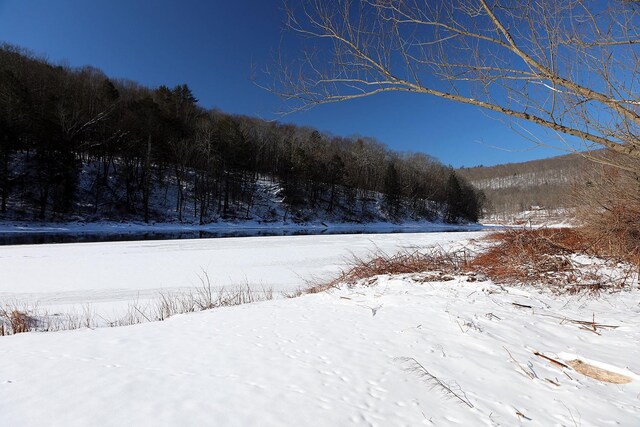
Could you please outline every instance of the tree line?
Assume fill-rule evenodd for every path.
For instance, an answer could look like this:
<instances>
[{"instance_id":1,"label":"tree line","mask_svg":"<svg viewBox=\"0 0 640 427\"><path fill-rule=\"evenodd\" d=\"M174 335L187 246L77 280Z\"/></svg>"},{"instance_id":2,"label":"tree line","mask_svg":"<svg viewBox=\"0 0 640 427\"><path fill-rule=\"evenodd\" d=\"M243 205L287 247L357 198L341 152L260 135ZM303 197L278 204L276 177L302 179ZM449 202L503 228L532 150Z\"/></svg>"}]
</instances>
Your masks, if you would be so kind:
<instances>
[{"instance_id":1,"label":"tree line","mask_svg":"<svg viewBox=\"0 0 640 427\"><path fill-rule=\"evenodd\" d=\"M593 164L583 156L576 154L570 154L556 157L525 162L504 164L493 166L480 166L468 168L462 168L455 171L484 192L486 198L484 206L485 215L505 216L509 217L530 209L535 206L550 210L564 208L573 208L578 203L583 201L576 200L575 193L594 179L586 176L587 172L593 168ZM605 151L589 153L592 158L600 158L605 155Z\"/></svg>"},{"instance_id":2,"label":"tree line","mask_svg":"<svg viewBox=\"0 0 640 427\"><path fill-rule=\"evenodd\" d=\"M247 218L253 205L259 180L269 179L278 184L282 203L293 219L304 220L298 213L304 210L332 213L336 210L359 212L358 206L378 198L389 219L404 217L434 219L441 218L449 222L476 221L482 209L483 195L452 169L424 154L393 152L372 138L331 136L309 128L226 114L217 110L202 108L188 86L149 88L132 81L111 79L94 67L71 68L52 64L18 47L3 45L0 50L0 213L7 218L54 220L74 218L138 218L147 221L163 219L153 202L171 187L174 191L172 210L179 221L197 221L202 224L221 218Z\"/></svg>"}]
</instances>

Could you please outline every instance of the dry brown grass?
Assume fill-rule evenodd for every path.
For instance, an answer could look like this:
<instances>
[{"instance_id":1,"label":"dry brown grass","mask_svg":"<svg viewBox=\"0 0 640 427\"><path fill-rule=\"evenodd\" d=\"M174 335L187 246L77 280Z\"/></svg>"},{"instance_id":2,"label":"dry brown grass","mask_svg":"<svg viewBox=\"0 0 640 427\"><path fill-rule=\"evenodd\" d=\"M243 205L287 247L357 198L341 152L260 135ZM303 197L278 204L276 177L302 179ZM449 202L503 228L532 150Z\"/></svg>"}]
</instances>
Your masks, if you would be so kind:
<instances>
[{"instance_id":1,"label":"dry brown grass","mask_svg":"<svg viewBox=\"0 0 640 427\"><path fill-rule=\"evenodd\" d=\"M608 265L623 270L621 274L607 275L601 265L585 266L576 265L571 255L580 254L600 255L600 249L579 229L561 228L563 229L514 229L489 235L487 239L493 242L492 246L469 263L469 268L485 274L497 284L515 285L520 284L548 287L558 292L569 293L587 292L596 293L606 290L617 290L632 283L635 271L632 265L619 265L617 259L610 260Z\"/></svg>"},{"instance_id":2,"label":"dry brown grass","mask_svg":"<svg viewBox=\"0 0 640 427\"><path fill-rule=\"evenodd\" d=\"M273 292L271 288L255 288L246 283L241 286L227 288L221 287L214 287L205 273L201 278L201 287L173 292L160 293L157 298L143 303L136 300L130 303L127 311L122 316L115 319L107 319L100 316L89 306L83 307L82 312L52 313L33 304L24 303L8 303L0 304L0 336L36 331L41 332L48 332L86 328L129 326L142 323L165 320L175 315L202 311L217 308L234 306L273 299Z\"/></svg>"},{"instance_id":3,"label":"dry brown grass","mask_svg":"<svg viewBox=\"0 0 640 427\"><path fill-rule=\"evenodd\" d=\"M593 249L599 256L617 257L640 266L640 160L628 159L612 159L616 162L624 161L623 165L629 170L638 171L634 173L607 166L597 166L590 169L585 173L582 179L586 185L576 187L574 191L574 203L577 207L576 216L582 225L580 232L584 238L592 242Z\"/></svg>"},{"instance_id":4,"label":"dry brown grass","mask_svg":"<svg viewBox=\"0 0 640 427\"><path fill-rule=\"evenodd\" d=\"M619 259L599 259L590 264L589 258L584 266L574 258L575 254L596 255L594 245L580 230L571 228L547 229L527 229L519 228L491 234L486 237L490 247L476 255L468 248L447 251L441 248L435 248L428 251L401 252L392 256L379 252L367 259L354 257L349 266L334 279L328 282L310 285L303 293L318 293L345 284L351 286L355 284L365 285L373 284L377 276L417 274L411 279L421 281L447 281L463 274L468 282L485 277L500 285L529 285L551 289L559 293L584 293L597 294L602 291L619 290L634 282L636 275L633 265L619 263Z\"/></svg>"},{"instance_id":5,"label":"dry brown grass","mask_svg":"<svg viewBox=\"0 0 640 427\"><path fill-rule=\"evenodd\" d=\"M0 336L22 333L28 332L37 329L38 325L38 322L37 318L31 315L25 310L21 310L16 307L5 307L0 309Z\"/></svg>"},{"instance_id":6,"label":"dry brown grass","mask_svg":"<svg viewBox=\"0 0 640 427\"><path fill-rule=\"evenodd\" d=\"M367 259L354 256L346 269L341 272L336 278L326 283L312 284L304 291L311 294L325 291L342 284L353 285L364 280L384 275L409 274L431 272L434 280L450 280L450 276L465 273L470 257L470 252L466 249L451 250L447 251L439 247L424 251L402 251L393 255L388 255L380 250Z\"/></svg>"},{"instance_id":7,"label":"dry brown grass","mask_svg":"<svg viewBox=\"0 0 640 427\"><path fill-rule=\"evenodd\" d=\"M573 231L568 229L552 230L513 229L490 235L488 239L496 244L470 262L470 267L483 272L497 283L519 283L532 284L538 282L542 276L553 280L554 284L559 278L557 273L565 272L571 269L571 264L567 258L582 243L579 236ZM556 273L552 277L548 273Z\"/></svg>"},{"instance_id":8,"label":"dry brown grass","mask_svg":"<svg viewBox=\"0 0 640 427\"><path fill-rule=\"evenodd\" d=\"M213 287L206 275L202 280L201 286L194 291L171 293L162 293L149 310L140 310L137 306L132 308L149 321L162 321L174 315L203 311L223 307L228 307L269 300L273 300L273 290L269 288L256 289L246 283L242 286L227 288L223 287L217 288Z\"/></svg>"}]
</instances>

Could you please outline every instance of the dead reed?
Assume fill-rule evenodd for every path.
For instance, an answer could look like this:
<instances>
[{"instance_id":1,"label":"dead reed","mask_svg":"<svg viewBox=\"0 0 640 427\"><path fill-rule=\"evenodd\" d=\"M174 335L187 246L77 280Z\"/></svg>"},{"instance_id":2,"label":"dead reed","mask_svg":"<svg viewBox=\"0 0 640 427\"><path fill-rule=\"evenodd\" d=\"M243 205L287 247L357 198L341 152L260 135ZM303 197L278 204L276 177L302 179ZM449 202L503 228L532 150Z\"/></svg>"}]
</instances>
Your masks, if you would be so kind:
<instances>
[{"instance_id":1,"label":"dead reed","mask_svg":"<svg viewBox=\"0 0 640 427\"><path fill-rule=\"evenodd\" d=\"M624 264L621 259L607 259L594 257L597 252L592 241L584 236L579 229L568 228L554 229L529 229L517 228L493 234L486 238L493 243L489 248L471 261L468 266L471 270L484 274L497 284L540 286L564 293L579 293L585 291L594 295L605 290L619 290L634 282L636 276L633 264ZM587 256L587 263L581 263L578 259L578 255Z\"/></svg>"},{"instance_id":2,"label":"dead reed","mask_svg":"<svg viewBox=\"0 0 640 427\"><path fill-rule=\"evenodd\" d=\"M315 293L322 292L342 284L353 285L363 280L383 275L390 275L435 272L440 276L460 274L464 273L471 257L468 249L446 250L436 246L425 251L401 251L393 255L389 255L382 251L378 251L368 258L353 256L347 268L342 271L337 277L328 282L310 285L304 293Z\"/></svg>"},{"instance_id":3,"label":"dead reed","mask_svg":"<svg viewBox=\"0 0 640 427\"><path fill-rule=\"evenodd\" d=\"M637 281L637 272L633 264L629 264L618 258L594 258L594 244L578 230L571 228L545 229L533 229L517 228L491 234L485 238L489 248L477 251L466 248L447 250L439 247L424 251L404 251L391 255L378 251L369 258L353 257L348 267L330 282L310 284L304 293L318 293L341 285L372 284L376 276L420 273L420 281L447 281L464 274L467 281L479 280L485 277L500 285L529 285L551 289L555 292L572 294L586 292L591 294L622 289ZM579 255L585 256L585 260L580 260Z\"/></svg>"},{"instance_id":4,"label":"dead reed","mask_svg":"<svg viewBox=\"0 0 640 427\"><path fill-rule=\"evenodd\" d=\"M201 278L201 285L194 289L189 289L181 291L160 293L157 298L142 304L137 300L131 302L125 314L116 319L106 319L98 315L88 306L84 307L80 313L52 313L45 309L39 309L37 305L6 303L0 306L0 336L11 335L28 332L47 332L85 328L126 326L155 321L162 321L176 315L224 307L228 307L273 299L273 291L269 288L256 289L248 284L227 288L213 286L208 276L204 274Z\"/></svg>"}]
</instances>

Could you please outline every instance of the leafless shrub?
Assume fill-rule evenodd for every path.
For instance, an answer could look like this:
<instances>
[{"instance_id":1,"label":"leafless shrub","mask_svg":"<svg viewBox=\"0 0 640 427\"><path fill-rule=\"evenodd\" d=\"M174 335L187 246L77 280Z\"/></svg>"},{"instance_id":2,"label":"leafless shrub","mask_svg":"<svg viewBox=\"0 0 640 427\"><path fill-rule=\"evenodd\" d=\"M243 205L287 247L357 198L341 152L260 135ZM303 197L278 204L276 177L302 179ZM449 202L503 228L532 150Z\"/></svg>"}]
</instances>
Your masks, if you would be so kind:
<instances>
[{"instance_id":1,"label":"leafless shrub","mask_svg":"<svg viewBox=\"0 0 640 427\"><path fill-rule=\"evenodd\" d=\"M194 301L192 293L183 294L179 293L160 293L159 297L154 306L154 320L162 321L174 315L188 313L194 311Z\"/></svg>"},{"instance_id":2,"label":"leafless shrub","mask_svg":"<svg viewBox=\"0 0 640 427\"><path fill-rule=\"evenodd\" d=\"M31 330L37 326L37 319L25 312L16 310L12 310L8 315L12 331L14 334L27 332Z\"/></svg>"},{"instance_id":3,"label":"leafless shrub","mask_svg":"<svg viewBox=\"0 0 640 427\"><path fill-rule=\"evenodd\" d=\"M28 332L37 328L39 323L37 317L33 316L33 311L26 306L22 307L17 304L7 304L0 308L0 336L22 333Z\"/></svg>"},{"instance_id":4,"label":"leafless shrub","mask_svg":"<svg viewBox=\"0 0 640 427\"><path fill-rule=\"evenodd\" d=\"M592 242L593 248L600 256L608 256L619 257L640 266L640 175L604 165L583 177L587 185L576 188L575 195L577 208L577 217L583 225L580 229L585 238ZM640 170L640 161L625 159L629 169L633 169L635 163L635 170Z\"/></svg>"},{"instance_id":5,"label":"leafless shrub","mask_svg":"<svg viewBox=\"0 0 640 427\"><path fill-rule=\"evenodd\" d=\"M367 259L353 255L349 268L344 270L334 279L327 283L313 284L306 289L304 293L318 293L343 284L353 285L360 281L382 275L407 274L430 272L435 273L434 280L446 278L446 276L463 273L471 257L469 250L465 248L457 250L446 250L436 246L425 251L410 251L406 250L390 255L380 250Z\"/></svg>"},{"instance_id":6,"label":"leafless shrub","mask_svg":"<svg viewBox=\"0 0 640 427\"><path fill-rule=\"evenodd\" d=\"M201 286L196 289L196 294L194 300L194 302L200 310L210 309L215 307L215 301L214 290L212 286L210 278L207 272L203 270L202 272L202 276L200 276Z\"/></svg>"},{"instance_id":7,"label":"leafless shrub","mask_svg":"<svg viewBox=\"0 0 640 427\"><path fill-rule=\"evenodd\" d=\"M369 285L375 283L375 277L383 275L412 274L412 280L419 282L448 281L460 276L465 276L467 281L481 280L486 277L498 284L543 286L559 293L575 294L580 293L597 294L603 291L620 290L636 282L639 277L633 266L615 258L597 258L589 257L583 260L576 255L596 255L592 241L584 236L582 232L575 228L549 229L530 229L519 228L491 234L486 238L492 245L478 254L467 248L447 250L438 247L427 251L403 251L391 256L379 250L370 258L353 257L350 266L329 282L310 284L304 293L316 293L325 291L343 284L350 285Z\"/></svg>"},{"instance_id":8,"label":"leafless shrub","mask_svg":"<svg viewBox=\"0 0 640 427\"><path fill-rule=\"evenodd\" d=\"M553 271L559 272L571 267L567 257L580 243L576 234L568 229L557 230L537 229L524 229L520 228L508 230L488 236L487 240L495 242L493 246L472 261L471 266L481 271L499 283L514 282L532 283L539 280L540 274Z\"/></svg>"},{"instance_id":9,"label":"leafless shrub","mask_svg":"<svg viewBox=\"0 0 640 427\"><path fill-rule=\"evenodd\" d=\"M631 265L618 264L616 260L599 260L591 265L579 265L573 257L577 254L587 254L593 247L592 242L584 237L577 229L514 229L490 235L487 239L492 240L495 244L470 262L469 268L485 274L496 283L512 285L523 284L549 287L558 292L569 293L587 292L595 294L604 290L618 290L632 283L636 276ZM606 274L605 270L621 271L621 274Z\"/></svg>"}]
</instances>

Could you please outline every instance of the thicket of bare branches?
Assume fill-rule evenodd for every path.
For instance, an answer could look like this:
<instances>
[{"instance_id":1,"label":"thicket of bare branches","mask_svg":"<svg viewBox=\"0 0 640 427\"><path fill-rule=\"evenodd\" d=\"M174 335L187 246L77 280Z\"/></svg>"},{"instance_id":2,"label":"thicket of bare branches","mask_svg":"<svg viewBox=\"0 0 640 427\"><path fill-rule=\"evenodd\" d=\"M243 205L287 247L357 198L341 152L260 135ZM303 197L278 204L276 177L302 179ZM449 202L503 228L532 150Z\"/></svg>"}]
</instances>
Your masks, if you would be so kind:
<instances>
[{"instance_id":1,"label":"thicket of bare branches","mask_svg":"<svg viewBox=\"0 0 640 427\"><path fill-rule=\"evenodd\" d=\"M293 297L308 293L317 293L344 286L369 286L375 284L380 276L400 275L415 283L446 282L461 279L471 282L489 280L498 285L517 286L528 285L560 294L582 294L597 295L603 292L616 292L637 286L639 258L631 258L619 252L623 256L609 257L611 251L604 243L585 237L583 230L572 228L514 228L490 234L483 239L489 245L483 248L475 246L444 249L440 247L414 251L404 250L392 255L379 251L364 258L354 257L347 268L330 281L321 283L310 283L308 288L289 296Z\"/></svg>"},{"instance_id":2,"label":"thicket of bare branches","mask_svg":"<svg viewBox=\"0 0 640 427\"><path fill-rule=\"evenodd\" d=\"M354 256L347 268L331 281L324 283L310 283L305 293L317 293L346 284L352 286L363 280L383 275L399 275L415 273L435 273L427 277L423 277L423 281L441 281L452 280L452 275L463 274L471 255L464 247L458 250L446 250L436 247L426 251L414 251L404 250L392 255L379 251L365 258Z\"/></svg>"},{"instance_id":3,"label":"thicket of bare branches","mask_svg":"<svg viewBox=\"0 0 640 427\"><path fill-rule=\"evenodd\" d=\"M475 106L520 120L515 122L522 135L537 140L526 121L581 140L587 148L604 147L636 158L640 157L638 137L640 126L638 85L640 77L640 9L635 2L616 0L589 2L570 0L464 0L442 1L411 0L303 0L287 6L289 30L303 38L311 39L310 48L296 61L282 61L273 87L274 91L289 99L298 100L297 108L306 108L317 104L343 101L391 91L407 91L436 96Z\"/></svg>"},{"instance_id":4,"label":"thicket of bare branches","mask_svg":"<svg viewBox=\"0 0 640 427\"><path fill-rule=\"evenodd\" d=\"M575 203L577 207L577 217L584 226L581 229L582 234L604 253L625 258L640 265L640 176L627 170L606 166L601 166L584 177L585 185L575 188ZM625 162L627 169L640 170L640 160L628 158L621 158L617 156L615 163Z\"/></svg>"}]
</instances>

